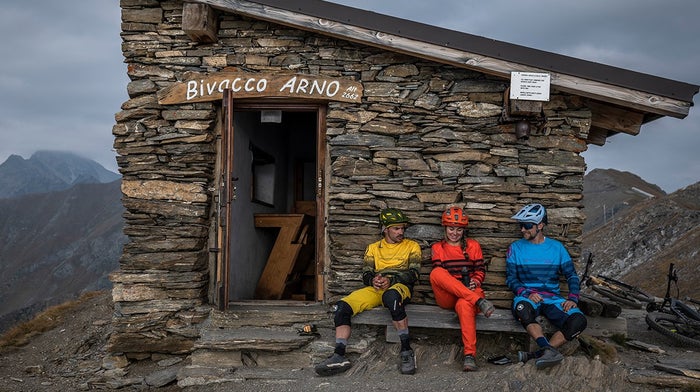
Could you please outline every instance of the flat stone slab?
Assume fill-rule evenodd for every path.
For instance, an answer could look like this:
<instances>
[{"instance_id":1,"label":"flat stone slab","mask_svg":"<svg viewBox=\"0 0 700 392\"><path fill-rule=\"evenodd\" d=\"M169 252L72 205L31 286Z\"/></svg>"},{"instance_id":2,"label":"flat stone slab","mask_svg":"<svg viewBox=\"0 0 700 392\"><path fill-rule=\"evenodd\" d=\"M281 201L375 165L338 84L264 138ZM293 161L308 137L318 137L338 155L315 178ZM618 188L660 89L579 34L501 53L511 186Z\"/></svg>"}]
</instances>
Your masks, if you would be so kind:
<instances>
[{"instance_id":1,"label":"flat stone slab","mask_svg":"<svg viewBox=\"0 0 700 392\"><path fill-rule=\"evenodd\" d=\"M201 348L221 350L226 351L249 350L282 351L290 351L303 347L313 340L315 336L304 336L300 335L296 332L256 327L246 327L244 328L207 328L202 330L200 339L194 344L195 348Z\"/></svg>"}]
</instances>

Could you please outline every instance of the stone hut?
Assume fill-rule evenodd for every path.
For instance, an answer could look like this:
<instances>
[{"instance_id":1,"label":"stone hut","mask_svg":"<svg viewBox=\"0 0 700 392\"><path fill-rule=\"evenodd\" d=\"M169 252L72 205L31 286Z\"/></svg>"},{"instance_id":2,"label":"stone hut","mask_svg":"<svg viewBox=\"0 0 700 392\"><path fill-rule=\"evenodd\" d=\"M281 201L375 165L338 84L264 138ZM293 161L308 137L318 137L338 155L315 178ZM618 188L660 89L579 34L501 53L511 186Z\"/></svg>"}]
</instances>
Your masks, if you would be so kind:
<instances>
[{"instance_id":1,"label":"stone hut","mask_svg":"<svg viewBox=\"0 0 700 392\"><path fill-rule=\"evenodd\" d=\"M428 280L430 243L441 238L440 213L451 204L464 206L470 218L469 235L481 243L489 267L485 289L489 298L504 308L512 298L504 283L504 254L509 243L521 235L509 217L526 203L540 202L549 208L548 235L563 241L574 258L579 259L583 223L582 188L586 165L581 154L589 144L603 145L608 137L617 133L638 134L645 123L666 116L684 118L689 113L696 86L316 0L122 0L122 48L129 78L128 99L122 106L113 129L125 209L125 233L129 238L120 261L120 269L111 275L115 308L109 351L133 353L187 353L194 349L202 328L216 311L225 314L232 303L329 304L359 285L364 246L379 238L378 211L385 207L402 208L413 221L406 234L421 243L426 260L413 302L434 304Z\"/></svg>"}]
</instances>

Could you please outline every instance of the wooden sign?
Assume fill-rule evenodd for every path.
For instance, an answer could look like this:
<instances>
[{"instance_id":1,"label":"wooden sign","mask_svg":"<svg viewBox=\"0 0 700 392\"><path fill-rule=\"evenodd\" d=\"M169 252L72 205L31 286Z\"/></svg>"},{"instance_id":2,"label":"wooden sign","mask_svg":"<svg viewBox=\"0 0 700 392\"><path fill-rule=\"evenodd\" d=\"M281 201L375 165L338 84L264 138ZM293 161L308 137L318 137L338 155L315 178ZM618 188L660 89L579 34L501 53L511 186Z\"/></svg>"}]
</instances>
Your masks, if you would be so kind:
<instances>
[{"instance_id":1,"label":"wooden sign","mask_svg":"<svg viewBox=\"0 0 700 392\"><path fill-rule=\"evenodd\" d=\"M274 74L234 72L227 71L189 79L184 82L179 82L161 91L158 95L160 104L173 104L222 100L224 89L231 89L235 98L283 97L295 98L318 99L333 101L353 102L360 103L362 95L363 88L361 83L347 79L331 78L314 75L292 74Z\"/></svg>"}]
</instances>

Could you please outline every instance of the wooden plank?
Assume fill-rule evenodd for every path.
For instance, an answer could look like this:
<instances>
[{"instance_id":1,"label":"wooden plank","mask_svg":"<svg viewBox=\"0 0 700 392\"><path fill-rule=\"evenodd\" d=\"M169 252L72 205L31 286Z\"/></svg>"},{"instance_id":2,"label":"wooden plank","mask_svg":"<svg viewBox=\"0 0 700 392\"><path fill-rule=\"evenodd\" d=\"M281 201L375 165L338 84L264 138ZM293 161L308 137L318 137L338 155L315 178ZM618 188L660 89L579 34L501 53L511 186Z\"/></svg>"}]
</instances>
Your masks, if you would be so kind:
<instances>
[{"instance_id":1,"label":"wooden plank","mask_svg":"<svg viewBox=\"0 0 700 392\"><path fill-rule=\"evenodd\" d=\"M254 221L256 227L273 227L286 228L293 233L297 233L299 230L303 221L304 214L255 214Z\"/></svg>"},{"instance_id":2,"label":"wooden plank","mask_svg":"<svg viewBox=\"0 0 700 392\"><path fill-rule=\"evenodd\" d=\"M639 371L630 373L627 377L630 382L636 384L646 384L653 385L665 388L686 388L689 390L700 387L700 381L693 378L682 376L664 374L660 375L649 371L641 370Z\"/></svg>"},{"instance_id":3,"label":"wooden plank","mask_svg":"<svg viewBox=\"0 0 700 392\"><path fill-rule=\"evenodd\" d=\"M661 349L660 347L655 345L649 344L636 340L629 340L624 343L628 346L642 350L646 351L660 354L664 354L665 350Z\"/></svg>"},{"instance_id":4,"label":"wooden plank","mask_svg":"<svg viewBox=\"0 0 700 392\"><path fill-rule=\"evenodd\" d=\"M255 291L255 297L261 299L279 299L282 297L287 279L293 269L300 251L303 245L299 240L299 236L306 216L302 214L255 214L255 223L256 227L280 227L279 232Z\"/></svg>"},{"instance_id":5,"label":"wooden plank","mask_svg":"<svg viewBox=\"0 0 700 392\"><path fill-rule=\"evenodd\" d=\"M668 358L663 358L658 360L659 363L670 366L700 371L700 361L691 358L685 359L687 358L676 358L670 357Z\"/></svg>"},{"instance_id":6,"label":"wooden plank","mask_svg":"<svg viewBox=\"0 0 700 392\"><path fill-rule=\"evenodd\" d=\"M693 370L680 367L677 367L665 364L659 363L655 363L654 366L655 369L664 371L672 374L676 374L694 378L696 379L700 379L700 372Z\"/></svg>"},{"instance_id":7,"label":"wooden plank","mask_svg":"<svg viewBox=\"0 0 700 392\"><path fill-rule=\"evenodd\" d=\"M460 329L459 321L454 311L443 309L437 306L410 304L406 306L409 327L415 327L445 329ZM488 332L526 333L525 329L514 319L509 309L496 309L490 318L486 318L482 314L478 314L476 318L477 331ZM592 336L603 337L609 337L615 335L627 336L627 320L621 317L613 318L588 317L588 326L584 333ZM363 312L354 316L352 320L353 324L382 325L387 325L387 336L392 338L395 331L391 332L394 328L388 311L382 307L378 307ZM539 317L539 321L546 333L550 333L556 331L546 319Z\"/></svg>"},{"instance_id":8,"label":"wooden plank","mask_svg":"<svg viewBox=\"0 0 700 392\"><path fill-rule=\"evenodd\" d=\"M459 321L455 312L435 306L410 304L406 307L409 323L409 327L420 327L444 329L460 329ZM496 309L489 319L480 314L477 315L477 330L497 332L506 332L525 333L525 331L519 323L514 320L510 310L502 309ZM392 326L391 319L388 311L382 307L378 307L363 312L353 317L352 322L356 324L379 325L385 325Z\"/></svg>"},{"instance_id":9,"label":"wooden plank","mask_svg":"<svg viewBox=\"0 0 700 392\"><path fill-rule=\"evenodd\" d=\"M281 299L288 276L292 269L301 248L302 244L278 244L277 241L269 257L265 268L258 282L255 292L255 298L266 299Z\"/></svg>"}]
</instances>

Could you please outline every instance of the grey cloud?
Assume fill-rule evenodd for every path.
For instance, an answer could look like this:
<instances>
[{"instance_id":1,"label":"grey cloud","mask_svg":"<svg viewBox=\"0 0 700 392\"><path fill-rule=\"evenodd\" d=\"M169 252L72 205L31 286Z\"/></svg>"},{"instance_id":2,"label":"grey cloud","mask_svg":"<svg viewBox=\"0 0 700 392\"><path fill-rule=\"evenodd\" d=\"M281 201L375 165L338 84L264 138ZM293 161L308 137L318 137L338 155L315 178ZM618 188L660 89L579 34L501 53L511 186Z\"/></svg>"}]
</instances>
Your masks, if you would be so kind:
<instances>
[{"instance_id":1,"label":"grey cloud","mask_svg":"<svg viewBox=\"0 0 700 392\"><path fill-rule=\"evenodd\" d=\"M0 49L4 55L0 67L0 163L13 153L27 157L39 149L58 149L74 151L97 161L111 170L116 170L111 131L115 114L126 99L126 69L121 52L119 0L80 0L46 1L6 0L0 6ZM508 42L700 85L700 43L699 2L676 0L655 1L651 0L566 1L556 0L442 0L438 2L419 0L337 0L333 2ZM601 148L593 146L584 154L589 168L608 167L630 171L670 191L700 180L700 157L694 150L700 140L700 114L695 106L686 120L662 119L644 125L639 136L617 135Z\"/></svg>"}]
</instances>

